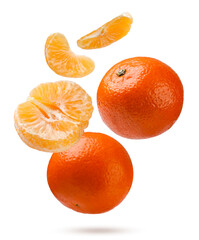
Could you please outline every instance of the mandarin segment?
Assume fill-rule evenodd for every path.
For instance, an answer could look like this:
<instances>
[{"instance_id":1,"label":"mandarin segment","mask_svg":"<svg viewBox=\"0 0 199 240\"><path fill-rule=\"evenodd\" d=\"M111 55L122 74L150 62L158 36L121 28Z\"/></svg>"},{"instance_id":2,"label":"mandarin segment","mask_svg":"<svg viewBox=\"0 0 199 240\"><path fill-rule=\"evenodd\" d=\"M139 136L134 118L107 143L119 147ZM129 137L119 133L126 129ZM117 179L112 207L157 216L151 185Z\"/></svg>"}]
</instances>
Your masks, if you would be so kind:
<instances>
[{"instance_id":1,"label":"mandarin segment","mask_svg":"<svg viewBox=\"0 0 199 240\"><path fill-rule=\"evenodd\" d=\"M82 37L77 41L77 45L81 48L86 49L93 49L105 47L117 41L127 35L130 30L132 22L133 22L132 16L128 13L124 13L119 16L113 19L102 26L101 27Z\"/></svg>"},{"instance_id":2,"label":"mandarin segment","mask_svg":"<svg viewBox=\"0 0 199 240\"><path fill-rule=\"evenodd\" d=\"M78 78L83 77L91 73L94 69L95 65L93 61L88 57L74 54L71 50L67 40L63 34L58 33L54 33L48 37L45 46L45 53L46 61L49 66L53 71L59 75L66 77L71 77Z\"/></svg>"},{"instance_id":3,"label":"mandarin segment","mask_svg":"<svg viewBox=\"0 0 199 240\"><path fill-rule=\"evenodd\" d=\"M62 81L61 82L42 84L30 92L30 97L47 106L52 109L52 108L57 109L62 112L66 115L73 119L77 121L86 121L90 118L92 114L93 108L91 104L91 97L87 94L85 90L83 89L77 84L68 80L66 85L65 83L64 85Z\"/></svg>"},{"instance_id":4,"label":"mandarin segment","mask_svg":"<svg viewBox=\"0 0 199 240\"><path fill-rule=\"evenodd\" d=\"M91 117L93 109L92 105L92 101L90 97L78 84L68 81L59 81L61 82L39 84L40 85L32 90L26 102L25 102L17 106L14 117L16 130L23 141L29 146L38 150L53 152L58 152L66 150L79 140L84 130L88 125L89 120Z\"/></svg>"},{"instance_id":5,"label":"mandarin segment","mask_svg":"<svg viewBox=\"0 0 199 240\"><path fill-rule=\"evenodd\" d=\"M45 118L31 102L27 102L19 106L15 113L15 127L20 137L28 146L41 151L52 152L59 152L65 149L71 147L75 143L76 143L83 133L83 129L79 128L78 124L73 123L69 119L65 119L62 121L58 121L48 122ZM25 115L23 111L33 111L33 113ZM31 115L29 119L29 115Z\"/></svg>"}]
</instances>

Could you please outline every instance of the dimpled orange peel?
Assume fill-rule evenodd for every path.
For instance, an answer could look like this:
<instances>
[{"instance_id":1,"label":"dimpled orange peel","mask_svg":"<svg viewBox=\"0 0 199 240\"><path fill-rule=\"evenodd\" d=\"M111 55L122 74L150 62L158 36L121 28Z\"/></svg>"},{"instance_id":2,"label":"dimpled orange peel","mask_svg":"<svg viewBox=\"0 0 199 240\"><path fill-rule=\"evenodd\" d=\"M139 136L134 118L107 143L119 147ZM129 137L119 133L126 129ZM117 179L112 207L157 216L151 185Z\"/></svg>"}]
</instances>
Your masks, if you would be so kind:
<instances>
[{"instance_id":1,"label":"dimpled orange peel","mask_svg":"<svg viewBox=\"0 0 199 240\"><path fill-rule=\"evenodd\" d=\"M133 167L130 156L123 146L117 141L111 137L102 133L86 132L82 136L78 143L73 146L65 152L57 153L53 153L48 165L47 174L47 178L49 186L54 196L64 205L78 212L92 214L104 213L112 209L121 203L127 195L131 187L133 179Z\"/></svg>"},{"instance_id":2,"label":"dimpled orange peel","mask_svg":"<svg viewBox=\"0 0 199 240\"><path fill-rule=\"evenodd\" d=\"M177 73L170 67L166 64L156 59L148 57L135 57L133 58L126 59L116 64L111 68L108 71L100 82L97 93L97 101L99 112L103 120L110 129L120 136L133 139L143 139L157 136L171 128L178 118L181 112L183 105L183 85Z\"/></svg>"}]
</instances>

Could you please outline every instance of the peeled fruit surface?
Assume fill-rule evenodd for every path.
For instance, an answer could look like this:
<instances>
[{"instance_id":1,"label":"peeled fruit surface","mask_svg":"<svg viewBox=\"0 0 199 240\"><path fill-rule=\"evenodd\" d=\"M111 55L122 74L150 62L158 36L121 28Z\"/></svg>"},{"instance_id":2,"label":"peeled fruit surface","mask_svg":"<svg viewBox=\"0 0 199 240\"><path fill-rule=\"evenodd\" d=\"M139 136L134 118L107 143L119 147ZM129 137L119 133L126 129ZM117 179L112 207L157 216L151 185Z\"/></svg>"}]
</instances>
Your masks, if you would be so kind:
<instances>
[{"instance_id":1,"label":"peeled fruit surface","mask_svg":"<svg viewBox=\"0 0 199 240\"><path fill-rule=\"evenodd\" d=\"M86 132L76 144L66 151L61 153L53 153L48 165L47 174L47 178L50 189L56 198L64 205L78 212L94 214L109 211L121 203L128 193L131 187L133 179L133 166L130 158L124 147L114 139L102 133L98 133Z\"/></svg>"},{"instance_id":2,"label":"peeled fruit surface","mask_svg":"<svg viewBox=\"0 0 199 240\"><path fill-rule=\"evenodd\" d=\"M88 125L88 122L91 117L93 109L91 97L76 83L69 81L58 81L60 82L48 83L43 83L32 90L26 102L18 105L14 115L15 127L22 140L29 146L38 150L50 152L58 152L66 150L79 140L85 129Z\"/></svg>"},{"instance_id":3,"label":"peeled fruit surface","mask_svg":"<svg viewBox=\"0 0 199 240\"><path fill-rule=\"evenodd\" d=\"M127 35L130 30L132 22L133 22L132 16L128 13L124 13L119 16L106 23L102 26L96 30L82 37L77 41L77 45L81 48L86 49L93 49L105 47L117 41Z\"/></svg>"},{"instance_id":4,"label":"peeled fruit surface","mask_svg":"<svg viewBox=\"0 0 199 240\"><path fill-rule=\"evenodd\" d=\"M177 120L181 112L183 104L183 86L180 79L174 70L164 63L156 59L147 57L136 57L134 58L126 59L114 65L105 75L101 81L97 93L97 101L99 112L103 120L109 128L117 134L126 138L139 139L154 137L168 130Z\"/></svg>"},{"instance_id":5,"label":"peeled fruit surface","mask_svg":"<svg viewBox=\"0 0 199 240\"><path fill-rule=\"evenodd\" d=\"M45 53L46 61L49 66L53 71L59 75L66 77L78 78L83 77L89 74L94 70L95 66L94 62L88 57L79 55L77 55L71 51L67 40L63 34L58 33L54 33L48 37L45 46Z\"/></svg>"}]
</instances>

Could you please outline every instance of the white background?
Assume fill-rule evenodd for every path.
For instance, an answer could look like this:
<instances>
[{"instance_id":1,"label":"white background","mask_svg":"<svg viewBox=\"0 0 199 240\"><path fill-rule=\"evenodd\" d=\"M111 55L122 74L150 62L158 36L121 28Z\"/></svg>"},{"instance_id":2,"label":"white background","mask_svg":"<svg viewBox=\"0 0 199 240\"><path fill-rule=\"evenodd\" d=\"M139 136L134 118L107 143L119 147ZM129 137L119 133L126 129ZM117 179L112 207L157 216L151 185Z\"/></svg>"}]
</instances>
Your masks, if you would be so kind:
<instances>
[{"instance_id":1,"label":"white background","mask_svg":"<svg viewBox=\"0 0 199 240\"><path fill-rule=\"evenodd\" d=\"M115 0L99 1L89 0L77 1L73 0L37 1L8 0L0 2L0 20L1 24L0 41L1 121L0 127L1 133L0 182L0 236L1 240L14 239L26 240L37 239L71 239L106 239L131 239L135 240L146 239L189 239L194 240L199 238L199 155L198 151L199 119L199 73L199 39L198 35L199 23L197 0L169 0L165 1L157 0ZM124 201L117 207L110 212L98 215L90 215L78 213L66 208L54 198L47 185L46 170L51 154L37 151L26 146L19 138L14 128L13 113L18 104L25 101L31 89L43 82L51 82L66 79L55 74L46 64L44 54L44 47L47 36L55 32L61 32L66 36L72 49L75 53L89 56L95 61L96 67L93 73L83 78L73 80L84 88L92 97L95 110L86 131L102 132L114 137L126 148L130 155L134 166L134 181L130 192ZM129 140L118 136L106 127L99 115L96 103L96 92L100 81L108 69L121 60L136 56L145 56L154 57L170 65L179 75L184 86L185 96L183 110L179 119L169 131L155 138L144 140ZM131 30L126 37L106 48L94 50L83 50L77 47L76 40L125 11L131 12L134 20Z\"/></svg>"}]
</instances>

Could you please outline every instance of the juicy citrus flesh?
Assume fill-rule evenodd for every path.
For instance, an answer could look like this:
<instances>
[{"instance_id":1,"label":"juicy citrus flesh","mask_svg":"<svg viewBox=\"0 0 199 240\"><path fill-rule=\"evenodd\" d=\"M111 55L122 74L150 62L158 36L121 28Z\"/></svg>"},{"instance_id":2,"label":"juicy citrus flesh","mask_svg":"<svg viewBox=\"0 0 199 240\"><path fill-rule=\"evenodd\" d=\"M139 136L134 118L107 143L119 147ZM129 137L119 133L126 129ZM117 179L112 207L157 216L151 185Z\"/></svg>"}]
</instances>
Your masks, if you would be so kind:
<instances>
[{"instance_id":1,"label":"juicy citrus flesh","mask_svg":"<svg viewBox=\"0 0 199 240\"><path fill-rule=\"evenodd\" d=\"M77 55L71 51L70 47L67 40L63 34L59 33L54 33L48 37L45 46L45 53L46 61L49 66L53 71L59 75L66 77L78 78L83 77L89 74L94 70L95 66L94 62L88 57L79 55Z\"/></svg>"},{"instance_id":2,"label":"juicy citrus flesh","mask_svg":"<svg viewBox=\"0 0 199 240\"><path fill-rule=\"evenodd\" d=\"M38 150L50 152L58 152L66 150L78 141L87 126L93 110L91 97L76 83L69 81L59 81L52 83L44 83L33 89L30 94L26 102L18 105L14 115L15 126L18 133L22 140L29 146Z\"/></svg>"},{"instance_id":3,"label":"juicy citrus flesh","mask_svg":"<svg viewBox=\"0 0 199 240\"><path fill-rule=\"evenodd\" d=\"M102 26L96 30L82 37L77 41L77 45L82 48L85 49L93 49L105 47L117 41L127 35L130 30L132 22L133 22L132 16L128 13L124 13L119 16L113 19Z\"/></svg>"},{"instance_id":4,"label":"juicy citrus flesh","mask_svg":"<svg viewBox=\"0 0 199 240\"><path fill-rule=\"evenodd\" d=\"M56 198L64 205L78 212L94 214L97 213L102 213L110 210L118 205L127 195L131 187L133 179L133 168L131 160L127 152L121 144L114 139L102 133L96 133L86 132L76 144L65 152L59 153L54 153L50 159L47 171L47 178L50 189Z\"/></svg>"},{"instance_id":5,"label":"juicy citrus flesh","mask_svg":"<svg viewBox=\"0 0 199 240\"><path fill-rule=\"evenodd\" d=\"M115 64L104 76L98 88L97 96L97 100L99 112L103 120L109 128L117 134L126 138L139 139L154 137L168 130L177 120L181 112L183 104L183 86L180 79L173 69L164 63L154 58L142 57L134 57L136 58L127 59Z\"/></svg>"}]
</instances>

